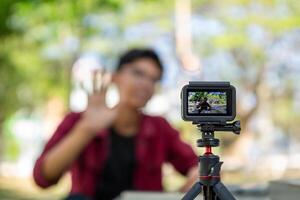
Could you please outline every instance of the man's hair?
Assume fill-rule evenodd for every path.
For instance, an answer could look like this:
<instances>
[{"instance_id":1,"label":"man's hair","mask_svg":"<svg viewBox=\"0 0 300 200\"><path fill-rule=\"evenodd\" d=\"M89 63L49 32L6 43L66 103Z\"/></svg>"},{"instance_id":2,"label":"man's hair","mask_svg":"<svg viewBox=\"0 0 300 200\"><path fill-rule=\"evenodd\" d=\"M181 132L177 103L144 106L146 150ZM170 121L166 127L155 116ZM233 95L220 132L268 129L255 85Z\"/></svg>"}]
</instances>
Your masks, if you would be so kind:
<instances>
[{"instance_id":1,"label":"man's hair","mask_svg":"<svg viewBox=\"0 0 300 200\"><path fill-rule=\"evenodd\" d=\"M134 48L136 49L131 49L122 54L119 59L116 69L117 72L121 70L124 66L125 65L136 61L140 59L150 59L154 61L161 72L162 75L163 71L163 66L161 61L159 57L156 52L152 49L148 48Z\"/></svg>"}]
</instances>

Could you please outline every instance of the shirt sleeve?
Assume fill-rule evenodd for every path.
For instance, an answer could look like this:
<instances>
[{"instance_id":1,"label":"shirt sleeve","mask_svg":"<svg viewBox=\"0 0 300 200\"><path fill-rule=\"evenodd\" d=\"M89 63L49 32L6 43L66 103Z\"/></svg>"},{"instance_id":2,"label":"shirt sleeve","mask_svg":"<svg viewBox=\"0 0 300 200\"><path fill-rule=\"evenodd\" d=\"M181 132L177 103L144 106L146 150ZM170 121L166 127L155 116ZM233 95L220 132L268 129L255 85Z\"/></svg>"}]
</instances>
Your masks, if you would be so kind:
<instances>
[{"instance_id":1,"label":"shirt sleeve","mask_svg":"<svg viewBox=\"0 0 300 200\"><path fill-rule=\"evenodd\" d=\"M50 139L46 144L40 156L37 160L34 167L33 172L33 177L36 184L43 188L46 188L57 183L60 178L63 174L62 172L61 176L55 180L51 180L53 181L46 180L42 173L42 167L45 156L50 149L51 149L61 141L73 127L76 122L80 117L80 113L74 113L72 112L66 115L66 116L59 125L53 135Z\"/></svg>"},{"instance_id":2,"label":"shirt sleeve","mask_svg":"<svg viewBox=\"0 0 300 200\"><path fill-rule=\"evenodd\" d=\"M171 127L169 123L164 119L162 120L163 126L163 130L166 137L167 149L167 161L171 163L175 168L177 171L184 175L186 175L191 168L198 165L198 159L195 153L191 147L191 146L186 143L180 139L178 131Z\"/></svg>"}]
</instances>

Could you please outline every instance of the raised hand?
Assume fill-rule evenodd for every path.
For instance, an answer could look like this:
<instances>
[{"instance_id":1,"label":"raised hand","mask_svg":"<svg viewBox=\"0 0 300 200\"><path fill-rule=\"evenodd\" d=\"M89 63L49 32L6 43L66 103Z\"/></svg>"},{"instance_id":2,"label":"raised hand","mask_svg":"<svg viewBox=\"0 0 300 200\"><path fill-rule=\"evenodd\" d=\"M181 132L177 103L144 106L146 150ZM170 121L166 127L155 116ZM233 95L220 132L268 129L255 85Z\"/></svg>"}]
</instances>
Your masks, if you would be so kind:
<instances>
[{"instance_id":1,"label":"raised hand","mask_svg":"<svg viewBox=\"0 0 300 200\"><path fill-rule=\"evenodd\" d=\"M92 94L89 95L88 100L88 104L86 109L83 113L82 117L81 122L88 132L95 134L104 129L110 126L116 118L118 111L118 105L113 108L109 108L106 104L105 100L108 86L109 86L111 79L110 75L104 71L96 70L93 74L93 85Z\"/></svg>"},{"instance_id":2,"label":"raised hand","mask_svg":"<svg viewBox=\"0 0 300 200\"><path fill-rule=\"evenodd\" d=\"M78 123L71 129L69 133L56 144L50 144L53 145L45 154L45 157L40 169L43 176L47 180L51 183L59 179L65 170L70 166L96 134L105 128L111 125L115 119L117 115L118 111L118 107L110 108L106 106L105 101L105 97L108 86L110 82L110 78L109 75L99 71L95 71L93 78L93 93L89 96L88 105L85 111L83 112L82 117ZM101 82L101 87L98 88L98 83ZM57 132L57 134L63 134L58 132ZM42 185L45 183L39 183Z\"/></svg>"}]
</instances>

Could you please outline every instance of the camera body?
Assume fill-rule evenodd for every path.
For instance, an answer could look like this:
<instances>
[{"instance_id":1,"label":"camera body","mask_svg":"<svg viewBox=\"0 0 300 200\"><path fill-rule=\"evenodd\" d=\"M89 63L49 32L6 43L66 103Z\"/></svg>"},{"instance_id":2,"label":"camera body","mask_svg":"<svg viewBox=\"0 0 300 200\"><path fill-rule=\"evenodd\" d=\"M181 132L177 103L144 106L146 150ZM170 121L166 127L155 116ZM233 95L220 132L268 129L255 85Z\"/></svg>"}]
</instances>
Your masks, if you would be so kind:
<instances>
[{"instance_id":1,"label":"camera body","mask_svg":"<svg viewBox=\"0 0 300 200\"><path fill-rule=\"evenodd\" d=\"M236 92L235 87L228 82L219 82L193 81L186 85L182 88L181 95L181 103L182 101L181 109L181 113L183 120L187 121L191 121L198 124L209 122L210 123L223 124L230 121L234 120L236 116Z\"/></svg>"}]
</instances>

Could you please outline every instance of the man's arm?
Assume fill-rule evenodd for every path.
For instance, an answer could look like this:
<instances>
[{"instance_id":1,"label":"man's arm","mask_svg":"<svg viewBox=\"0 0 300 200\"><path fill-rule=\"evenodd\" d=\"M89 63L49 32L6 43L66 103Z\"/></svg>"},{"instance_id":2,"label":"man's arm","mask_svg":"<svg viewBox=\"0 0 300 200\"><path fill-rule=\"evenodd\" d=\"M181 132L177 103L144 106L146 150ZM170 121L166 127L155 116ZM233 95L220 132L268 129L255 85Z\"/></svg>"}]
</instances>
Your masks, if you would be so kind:
<instances>
[{"instance_id":1,"label":"man's arm","mask_svg":"<svg viewBox=\"0 0 300 200\"><path fill-rule=\"evenodd\" d=\"M197 179L198 175L198 158L193 150L190 145L181 140L179 136L179 132L170 126L168 122L165 120L163 120L162 128L166 137L167 145L167 161L168 161L174 166L176 170L187 177L186 183L182 187L179 191L185 191L189 189L194 184Z\"/></svg>"},{"instance_id":2,"label":"man's arm","mask_svg":"<svg viewBox=\"0 0 300 200\"><path fill-rule=\"evenodd\" d=\"M59 179L61 175L74 161L82 151L86 145L90 142L92 138L92 134L89 134L85 129L81 122L78 122L75 126L66 137L61 140L58 144L46 153L44 160L42 164L42 173L45 179L50 181Z\"/></svg>"},{"instance_id":3,"label":"man's arm","mask_svg":"<svg viewBox=\"0 0 300 200\"><path fill-rule=\"evenodd\" d=\"M57 173L56 167L61 165L56 163L54 168L53 170L51 169L46 172L45 171L45 162L47 162L48 158L47 158L49 153L68 136L68 134L80 117L80 113L69 113L60 124L51 138L47 143L42 153L36 162L33 171L33 176L35 181L37 185L44 188L48 187L54 184L58 181L60 177L63 173L63 170L59 170L60 172L61 173ZM48 171L52 171L50 172L53 173L58 174L53 176L51 175L47 175ZM60 152L60 156L65 156L63 152Z\"/></svg>"}]
</instances>

